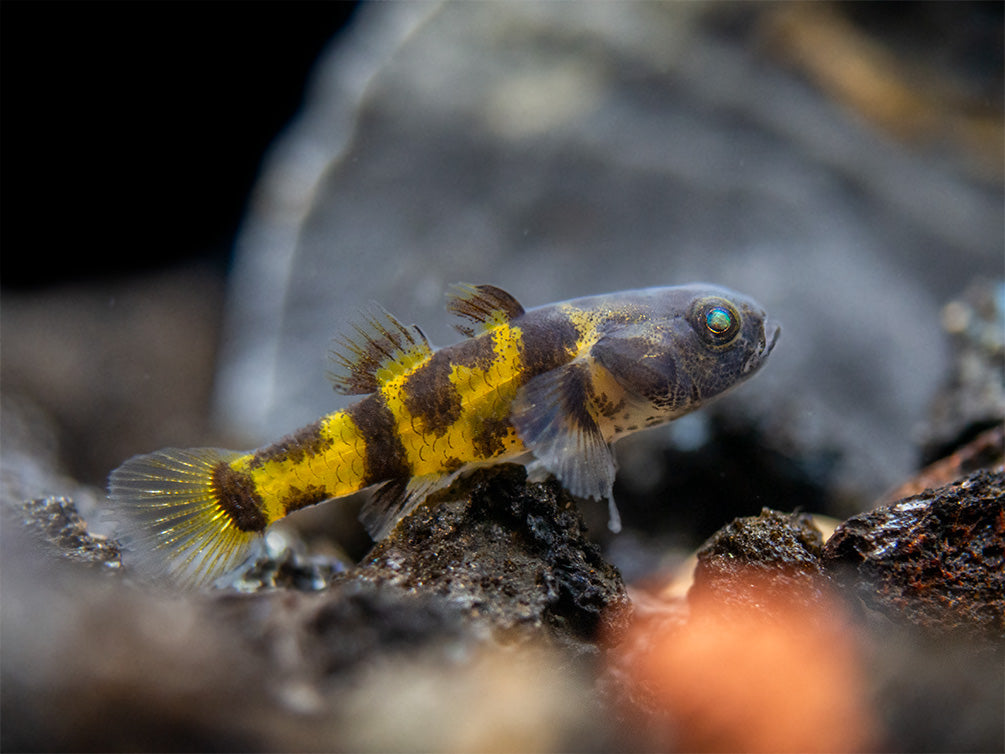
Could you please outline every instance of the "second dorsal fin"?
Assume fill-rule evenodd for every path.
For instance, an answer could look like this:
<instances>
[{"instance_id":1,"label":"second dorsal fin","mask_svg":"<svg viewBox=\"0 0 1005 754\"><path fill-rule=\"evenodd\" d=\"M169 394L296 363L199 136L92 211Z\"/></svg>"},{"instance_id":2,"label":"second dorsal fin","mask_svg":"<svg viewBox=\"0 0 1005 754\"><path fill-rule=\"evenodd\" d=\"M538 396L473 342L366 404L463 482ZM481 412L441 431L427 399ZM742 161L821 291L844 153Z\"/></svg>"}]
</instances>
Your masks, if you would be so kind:
<instances>
[{"instance_id":1,"label":"second dorsal fin","mask_svg":"<svg viewBox=\"0 0 1005 754\"><path fill-rule=\"evenodd\" d=\"M465 336L471 337L496 327L523 314L525 310L515 298L505 291L492 285L475 285L463 283L458 283L451 286L448 296L447 311L467 321L455 324L455 328Z\"/></svg>"},{"instance_id":2,"label":"second dorsal fin","mask_svg":"<svg viewBox=\"0 0 1005 754\"><path fill-rule=\"evenodd\" d=\"M349 395L367 394L377 391L385 381L409 370L432 355L433 351L421 330L415 325L404 325L375 302L363 315L360 322L352 324L349 331L336 335L331 355L333 366L328 375L336 392Z\"/></svg>"}]
</instances>

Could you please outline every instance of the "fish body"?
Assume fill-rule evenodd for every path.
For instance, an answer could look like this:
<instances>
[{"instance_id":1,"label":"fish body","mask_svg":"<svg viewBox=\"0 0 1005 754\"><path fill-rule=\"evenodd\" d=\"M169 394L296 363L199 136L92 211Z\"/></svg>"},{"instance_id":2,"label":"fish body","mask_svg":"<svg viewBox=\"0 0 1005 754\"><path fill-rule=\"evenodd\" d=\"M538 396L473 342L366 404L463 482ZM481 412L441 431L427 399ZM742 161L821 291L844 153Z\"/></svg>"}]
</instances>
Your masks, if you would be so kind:
<instances>
[{"instance_id":1,"label":"fish body","mask_svg":"<svg viewBox=\"0 0 1005 754\"><path fill-rule=\"evenodd\" d=\"M448 309L461 319L462 342L434 351L418 328L405 325L378 308L336 341L332 382L338 392L366 396L269 446L243 453L218 449L167 449L130 459L109 476L109 504L139 570L169 576L181 583L199 586L237 566L266 527L297 509L373 487L378 488L360 515L370 534L379 539L430 494L476 466L507 461L531 462L554 474L573 495L610 501L612 528L619 528L612 492L615 470L611 444L624 435L680 417L755 373L773 348L779 330L753 301L726 289L704 285L654 288L588 297L526 310L509 294L492 286L458 285L450 295Z\"/></svg>"}]
</instances>

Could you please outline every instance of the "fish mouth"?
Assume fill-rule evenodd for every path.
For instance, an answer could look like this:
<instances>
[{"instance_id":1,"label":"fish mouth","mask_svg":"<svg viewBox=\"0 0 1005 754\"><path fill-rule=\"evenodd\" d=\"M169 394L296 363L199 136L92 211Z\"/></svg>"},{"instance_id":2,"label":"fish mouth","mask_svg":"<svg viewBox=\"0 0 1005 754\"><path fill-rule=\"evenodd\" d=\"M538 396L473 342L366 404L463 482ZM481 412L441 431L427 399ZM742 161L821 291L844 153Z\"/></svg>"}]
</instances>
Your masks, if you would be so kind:
<instances>
[{"instance_id":1,"label":"fish mouth","mask_svg":"<svg viewBox=\"0 0 1005 754\"><path fill-rule=\"evenodd\" d=\"M761 357L767 357L771 352L775 346L781 331L780 324L772 320L767 320L764 325L765 341L762 341L762 345L760 353Z\"/></svg>"},{"instance_id":2,"label":"fish mouth","mask_svg":"<svg viewBox=\"0 0 1005 754\"><path fill-rule=\"evenodd\" d=\"M757 349L749 354L741 369L741 374L747 376L761 367L775 346L781 330L780 324L771 320L766 320L763 325Z\"/></svg>"}]
</instances>

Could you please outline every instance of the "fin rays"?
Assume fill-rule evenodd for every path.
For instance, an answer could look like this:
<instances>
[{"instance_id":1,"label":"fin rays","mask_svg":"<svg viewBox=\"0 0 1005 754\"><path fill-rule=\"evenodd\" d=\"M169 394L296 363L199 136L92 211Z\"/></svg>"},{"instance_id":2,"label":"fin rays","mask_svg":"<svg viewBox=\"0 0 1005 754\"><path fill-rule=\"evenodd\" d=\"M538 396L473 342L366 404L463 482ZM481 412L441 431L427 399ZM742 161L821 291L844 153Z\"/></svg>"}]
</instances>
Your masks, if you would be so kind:
<instances>
[{"instance_id":1,"label":"fin rays","mask_svg":"<svg viewBox=\"0 0 1005 754\"><path fill-rule=\"evenodd\" d=\"M374 302L368 311L364 313L362 322L350 325L352 332L337 335L334 340L335 346L331 353L334 364L328 375L336 392L348 395L361 395L375 392L388 377L408 370L432 355L432 349L422 331L416 325L404 325L391 314Z\"/></svg>"},{"instance_id":2,"label":"fin rays","mask_svg":"<svg viewBox=\"0 0 1005 754\"><path fill-rule=\"evenodd\" d=\"M127 561L142 575L153 577L167 575L180 585L192 587L204 585L237 566L246 559L259 533L239 530L219 506L212 484L214 467L240 456L232 451L208 448L191 450L167 449L152 454L133 457L111 474L109 482L109 509L105 517L116 522L127 551Z\"/></svg>"},{"instance_id":3,"label":"fin rays","mask_svg":"<svg viewBox=\"0 0 1005 754\"><path fill-rule=\"evenodd\" d=\"M512 296L500 288L490 285L475 285L464 283L458 283L451 286L448 296L447 311L473 324L462 322L454 325L457 330L467 337L472 337L485 331L490 330L502 323L518 317L525 313L523 306Z\"/></svg>"},{"instance_id":4,"label":"fin rays","mask_svg":"<svg viewBox=\"0 0 1005 754\"><path fill-rule=\"evenodd\" d=\"M609 504L609 528L613 531L620 531L620 520L612 492L616 471L613 454L590 410L591 404L589 367L583 362L576 361L537 376L521 389L514 406L512 421L520 436L541 464L558 478L564 487L572 494L583 498L606 499Z\"/></svg>"},{"instance_id":5,"label":"fin rays","mask_svg":"<svg viewBox=\"0 0 1005 754\"><path fill-rule=\"evenodd\" d=\"M435 492L446 488L457 478L459 472L448 474L431 474L412 478L408 480L391 480L375 490L360 512L360 520L371 537L377 541L388 535L397 523L412 513L428 497Z\"/></svg>"}]
</instances>

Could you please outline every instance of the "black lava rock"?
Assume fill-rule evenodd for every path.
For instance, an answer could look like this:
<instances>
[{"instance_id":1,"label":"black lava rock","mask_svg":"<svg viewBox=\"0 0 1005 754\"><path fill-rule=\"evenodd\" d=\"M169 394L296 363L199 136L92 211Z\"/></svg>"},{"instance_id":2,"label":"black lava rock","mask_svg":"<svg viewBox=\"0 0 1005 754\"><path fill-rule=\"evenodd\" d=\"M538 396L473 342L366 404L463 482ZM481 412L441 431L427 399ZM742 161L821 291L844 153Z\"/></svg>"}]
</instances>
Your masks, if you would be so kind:
<instances>
[{"instance_id":1,"label":"black lava rock","mask_svg":"<svg viewBox=\"0 0 1005 754\"><path fill-rule=\"evenodd\" d=\"M476 623L489 628L498 639L517 641L541 634L577 653L594 653L600 633L615 637L623 628L630 612L630 603L619 571L602 559L600 549L588 540L582 520L571 498L554 482L528 485L523 467L507 465L481 471L464 483L471 491L466 497L424 507L403 521L389 537L377 544L358 569L346 577L394 584L443 596L448 602L461 607Z\"/></svg>"},{"instance_id":2,"label":"black lava rock","mask_svg":"<svg viewBox=\"0 0 1005 754\"><path fill-rule=\"evenodd\" d=\"M938 633L961 631L974 636L1005 640L1005 473L984 470L949 485L901 500L896 504L853 517L839 527L823 549L823 564L834 579L847 586L865 606L881 613L895 623L910 624Z\"/></svg>"},{"instance_id":3,"label":"black lava rock","mask_svg":"<svg viewBox=\"0 0 1005 754\"><path fill-rule=\"evenodd\" d=\"M933 401L922 447L922 464L927 465L951 454L986 430L1001 426L1005 416L1005 372L1002 367L1005 347L1005 283L981 280L972 284L959 299L950 302L943 309L943 328L950 337L953 349L953 360L947 380ZM1000 456L1001 442L999 438L998 445Z\"/></svg>"},{"instance_id":4,"label":"black lava rock","mask_svg":"<svg viewBox=\"0 0 1005 754\"><path fill-rule=\"evenodd\" d=\"M121 566L121 553L115 541L89 531L87 525L80 516L73 500L62 495L24 501L20 507L22 523L37 540L43 542L46 550L52 554L80 563L117 569Z\"/></svg>"},{"instance_id":5,"label":"black lava rock","mask_svg":"<svg viewBox=\"0 0 1005 754\"><path fill-rule=\"evenodd\" d=\"M251 594L219 593L215 600L226 625L260 655L272 658L273 674L279 677L303 679L311 685L327 684L351 677L352 673L389 658L408 656L425 650L450 652L477 641L466 625L462 611L429 593L410 592L394 584L376 584L359 580L346 580L322 591L304 591L287 588L269 589ZM283 651L284 646L296 646L297 652Z\"/></svg>"},{"instance_id":6,"label":"black lava rock","mask_svg":"<svg viewBox=\"0 0 1005 754\"><path fill-rule=\"evenodd\" d=\"M765 508L756 516L736 519L716 532L698 551L694 583L687 596L692 606L699 604L706 608L760 607L776 604L790 604L795 601L817 603L827 582L819 561L824 539L808 514L788 514Z\"/></svg>"}]
</instances>

